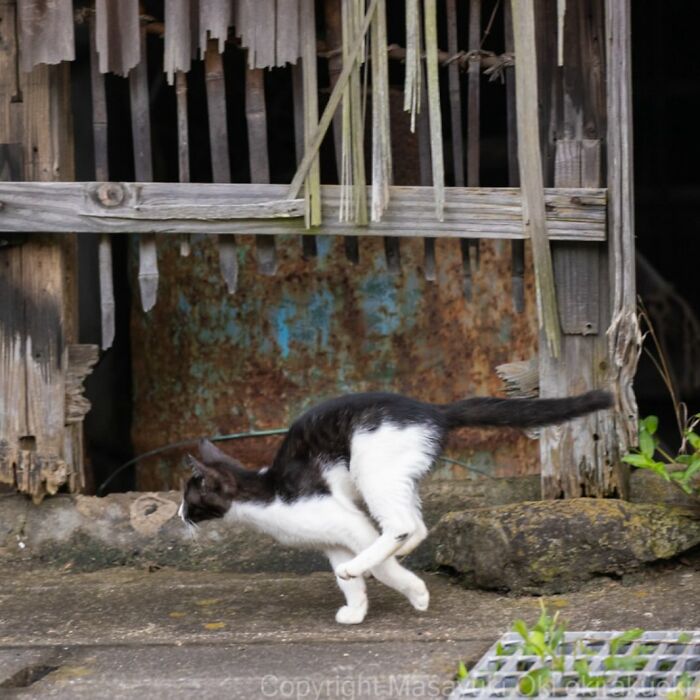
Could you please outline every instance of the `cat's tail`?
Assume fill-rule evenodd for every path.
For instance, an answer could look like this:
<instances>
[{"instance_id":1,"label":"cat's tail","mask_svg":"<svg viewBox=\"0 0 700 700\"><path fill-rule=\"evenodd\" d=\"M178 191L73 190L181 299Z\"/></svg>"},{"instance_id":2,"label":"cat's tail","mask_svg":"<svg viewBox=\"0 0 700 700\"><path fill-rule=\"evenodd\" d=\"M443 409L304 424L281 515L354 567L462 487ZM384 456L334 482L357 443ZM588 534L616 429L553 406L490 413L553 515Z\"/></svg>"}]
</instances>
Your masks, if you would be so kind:
<instances>
[{"instance_id":1,"label":"cat's tail","mask_svg":"<svg viewBox=\"0 0 700 700\"><path fill-rule=\"evenodd\" d=\"M546 398L542 399L514 398L506 399L487 397L468 398L442 407L449 429L465 426L505 426L529 428L559 423L599 410L611 407L613 402L612 395L607 391L595 390L577 396L565 398Z\"/></svg>"}]
</instances>

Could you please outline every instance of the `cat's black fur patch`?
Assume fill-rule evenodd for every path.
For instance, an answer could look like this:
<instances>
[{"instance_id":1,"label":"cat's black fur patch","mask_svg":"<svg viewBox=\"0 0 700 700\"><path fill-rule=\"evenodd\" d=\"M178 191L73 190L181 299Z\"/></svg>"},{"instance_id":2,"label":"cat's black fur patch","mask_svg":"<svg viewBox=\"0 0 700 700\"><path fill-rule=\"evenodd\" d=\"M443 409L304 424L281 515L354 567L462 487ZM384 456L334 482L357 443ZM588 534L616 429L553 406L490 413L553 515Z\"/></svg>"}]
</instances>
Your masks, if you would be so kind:
<instances>
[{"instance_id":1,"label":"cat's black fur patch","mask_svg":"<svg viewBox=\"0 0 700 700\"><path fill-rule=\"evenodd\" d=\"M471 398L445 405L430 404L400 395L388 393L366 393L343 396L326 401L308 410L293 423L283 441L269 469L256 472L247 469L205 440L200 447L203 463L193 461L195 474L186 486L183 502L183 516L192 522L221 517L233 501L269 502L277 497L288 502L301 498L330 493L322 472L327 465L340 463L349 466L352 437L359 430L372 431L387 423L402 427L414 425L424 426L433 434L434 458L440 454L449 431L464 426L505 426L526 428L559 423L612 405L611 394L601 391L594 391L574 397L557 399L504 399L484 397Z\"/></svg>"}]
</instances>

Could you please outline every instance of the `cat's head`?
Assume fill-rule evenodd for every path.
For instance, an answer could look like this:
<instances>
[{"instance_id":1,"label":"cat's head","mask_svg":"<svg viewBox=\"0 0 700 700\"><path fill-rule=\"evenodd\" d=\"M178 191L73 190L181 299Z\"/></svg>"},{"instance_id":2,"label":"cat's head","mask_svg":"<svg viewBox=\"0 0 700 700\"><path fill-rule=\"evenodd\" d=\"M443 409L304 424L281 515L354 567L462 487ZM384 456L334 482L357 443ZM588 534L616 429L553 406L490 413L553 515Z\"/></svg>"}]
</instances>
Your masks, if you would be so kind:
<instances>
[{"instance_id":1,"label":"cat's head","mask_svg":"<svg viewBox=\"0 0 700 700\"><path fill-rule=\"evenodd\" d=\"M192 471L192 475L185 484L179 514L186 524L195 525L206 520L221 518L228 512L234 502L255 501L266 501L271 499L271 489L268 481L265 477L266 469L256 472L245 468L239 461L228 455L206 440L202 440L199 445L200 460L187 454L187 462Z\"/></svg>"}]
</instances>

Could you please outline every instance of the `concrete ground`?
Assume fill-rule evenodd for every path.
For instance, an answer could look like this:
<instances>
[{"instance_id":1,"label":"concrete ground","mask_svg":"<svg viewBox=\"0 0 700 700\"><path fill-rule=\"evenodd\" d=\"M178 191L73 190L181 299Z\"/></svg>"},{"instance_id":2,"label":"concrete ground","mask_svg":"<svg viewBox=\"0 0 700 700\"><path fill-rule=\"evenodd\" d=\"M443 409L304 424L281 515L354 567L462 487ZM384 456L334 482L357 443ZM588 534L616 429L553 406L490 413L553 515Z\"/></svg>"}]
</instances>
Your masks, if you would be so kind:
<instances>
[{"instance_id":1,"label":"concrete ground","mask_svg":"<svg viewBox=\"0 0 700 700\"><path fill-rule=\"evenodd\" d=\"M176 699L181 698L233 699L282 698L391 698L442 697L450 690L458 661L474 662L519 616L531 622L538 613L538 598L516 598L461 588L445 575L425 574L432 594L431 609L417 614L400 596L370 580L370 611L364 625L345 628L334 623L334 612L342 600L330 573L286 574L184 572L166 568L150 571L122 567L87 573L62 570L0 571L0 698ZM545 600L569 622L569 629L687 629L700 628L700 569L695 561L666 566L621 580L602 578L576 594L549 597Z\"/></svg>"}]
</instances>

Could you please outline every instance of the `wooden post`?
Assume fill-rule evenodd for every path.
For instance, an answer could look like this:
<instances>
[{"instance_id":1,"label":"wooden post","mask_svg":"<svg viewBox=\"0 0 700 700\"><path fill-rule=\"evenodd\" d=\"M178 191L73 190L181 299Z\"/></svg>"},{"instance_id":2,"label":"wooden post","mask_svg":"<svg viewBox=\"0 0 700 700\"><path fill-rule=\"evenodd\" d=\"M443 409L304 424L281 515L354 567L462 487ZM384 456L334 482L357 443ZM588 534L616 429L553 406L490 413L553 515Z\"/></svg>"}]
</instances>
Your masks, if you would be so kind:
<instances>
[{"instance_id":1,"label":"wooden post","mask_svg":"<svg viewBox=\"0 0 700 700\"><path fill-rule=\"evenodd\" d=\"M641 348L641 339L636 311L633 174L632 125L631 9L630 0L605 0L607 104L608 122L607 139L608 187L610 195L608 230L609 271L611 292L611 324L607 332L610 344L608 359L617 401L614 429L622 455L629 447L637 444L637 408L632 385Z\"/></svg>"},{"instance_id":2,"label":"wooden post","mask_svg":"<svg viewBox=\"0 0 700 700\"><path fill-rule=\"evenodd\" d=\"M66 482L72 490L79 490L84 484L82 457L82 422L73 402L66 397L68 375L76 356L69 351L77 333L77 303L75 265L76 235L63 236L59 239L31 233L23 244L0 248L0 387L0 482L11 484L40 501L46 493L54 493ZM5 156L13 161L0 169L5 175L27 180L70 180L74 177L69 72L68 63L52 66L40 65L30 73L21 72L18 65L15 6L12 2L0 4L0 140Z\"/></svg>"},{"instance_id":3,"label":"wooden post","mask_svg":"<svg viewBox=\"0 0 700 700\"><path fill-rule=\"evenodd\" d=\"M599 187L602 183L602 144L606 134L604 1L568 0L563 30L563 66L558 68L556 35L557 19L555 3L551 2L541 16L540 26L546 38L541 41L541 70L551 76L557 110L552 110L554 142L548 170L552 171L555 187ZM621 397L631 391L632 374L617 376L609 357L607 329L614 317L608 274L613 287L622 279L634 278L633 259L611 256L615 242L623 239L619 231L616 240L612 235L608 244L553 243L552 250L559 316L562 331L561 354L558 358L540 352L540 392L541 396L570 395L597 388L619 387ZM563 425L544 429L541 435L542 479L543 496L549 498L589 496L627 496L626 469L619 461L628 442L618 434L626 419L613 410L593 414ZM607 115L608 129L629 134L631 121L623 122L609 111ZM608 91L619 80L619 65L608 67ZM623 325L634 318L634 294L626 303ZM619 166L611 157L608 161L609 181ZM635 327L625 329L626 342L636 340ZM625 176L632 176L629 162ZM627 372L629 352L623 364ZM615 29L615 40L622 39ZM609 94L608 102L616 99Z\"/></svg>"}]
</instances>

